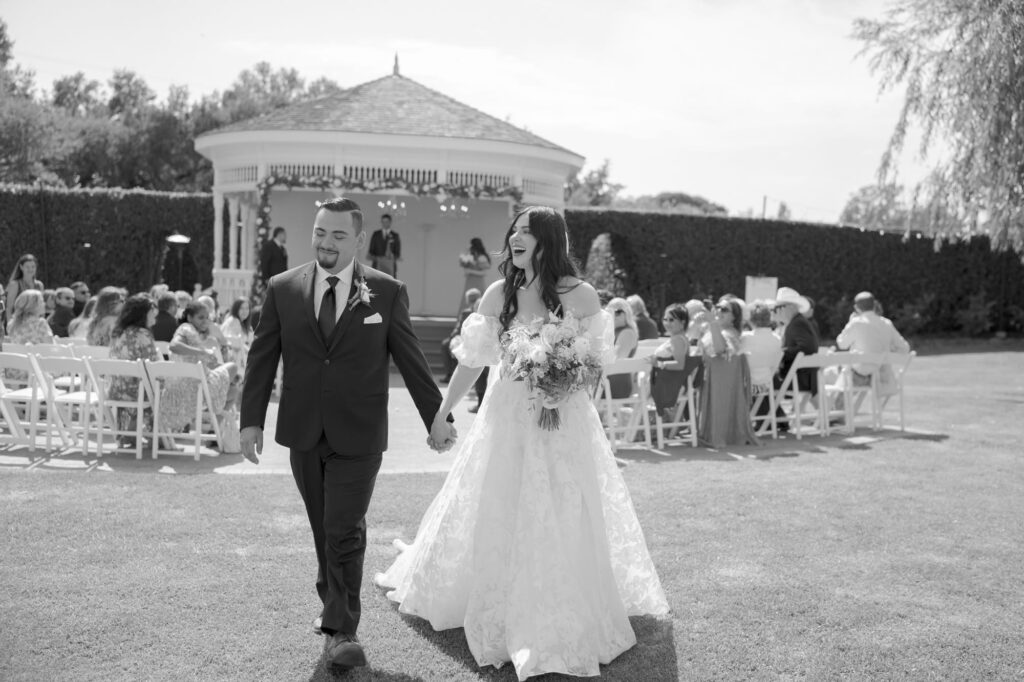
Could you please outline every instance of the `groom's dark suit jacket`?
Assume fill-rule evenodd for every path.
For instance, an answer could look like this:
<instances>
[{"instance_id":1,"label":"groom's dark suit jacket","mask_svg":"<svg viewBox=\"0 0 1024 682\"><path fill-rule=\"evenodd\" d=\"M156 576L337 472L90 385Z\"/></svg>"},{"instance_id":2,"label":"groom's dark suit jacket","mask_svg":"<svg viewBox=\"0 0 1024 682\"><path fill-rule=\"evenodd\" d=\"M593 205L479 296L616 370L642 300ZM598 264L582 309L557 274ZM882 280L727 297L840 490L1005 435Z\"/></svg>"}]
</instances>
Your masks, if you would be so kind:
<instances>
[{"instance_id":1,"label":"groom's dark suit jacket","mask_svg":"<svg viewBox=\"0 0 1024 682\"><path fill-rule=\"evenodd\" d=\"M248 357L240 425L263 427L279 359L284 357L283 382L275 439L281 445L300 450L312 450L324 432L333 451L340 454L380 453L387 449L388 419L389 355L393 358L428 430L442 399L410 322L408 295L404 283L356 262L350 292L338 292L338 304L345 310L328 342L322 338L314 308L315 263L308 263L271 278L259 321ZM360 278L364 278L373 296L368 306L360 303L350 309L348 303Z\"/></svg>"}]
</instances>

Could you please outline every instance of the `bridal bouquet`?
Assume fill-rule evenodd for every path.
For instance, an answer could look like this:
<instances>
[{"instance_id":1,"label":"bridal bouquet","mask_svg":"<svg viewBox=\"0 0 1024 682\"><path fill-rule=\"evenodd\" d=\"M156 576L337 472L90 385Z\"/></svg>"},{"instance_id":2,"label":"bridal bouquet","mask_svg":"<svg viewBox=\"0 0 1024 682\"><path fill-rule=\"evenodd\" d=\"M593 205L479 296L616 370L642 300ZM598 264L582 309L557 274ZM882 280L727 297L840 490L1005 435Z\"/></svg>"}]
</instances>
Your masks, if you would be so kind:
<instances>
[{"instance_id":1,"label":"bridal bouquet","mask_svg":"<svg viewBox=\"0 0 1024 682\"><path fill-rule=\"evenodd\" d=\"M471 268L475 267L476 262L475 258L472 254L468 253L461 253L458 258L459 258L459 265L464 268Z\"/></svg>"},{"instance_id":2,"label":"bridal bouquet","mask_svg":"<svg viewBox=\"0 0 1024 682\"><path fill-rule=\"evenodd\" d=\"M546 430L557 430L561 424L558 406L572 393L593 386L601 373L601 359L596 353L592 353L590 339L583 333L579 322L571 317L560 319L553 313L549 313L549 320L538 325L512 327L505 335L504 348L510 360L507 371L512 378L526 382L528 388L540 404L539 425Z\"/></svg>"}]
</instances>

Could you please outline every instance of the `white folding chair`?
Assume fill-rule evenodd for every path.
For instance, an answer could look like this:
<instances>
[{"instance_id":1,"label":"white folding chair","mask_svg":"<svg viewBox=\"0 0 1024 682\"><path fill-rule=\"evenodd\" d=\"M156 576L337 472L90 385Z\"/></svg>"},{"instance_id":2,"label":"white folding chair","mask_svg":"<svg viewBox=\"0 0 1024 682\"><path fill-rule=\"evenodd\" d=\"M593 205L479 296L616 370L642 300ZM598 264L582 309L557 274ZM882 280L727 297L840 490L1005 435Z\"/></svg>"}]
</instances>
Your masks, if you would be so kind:
<instances>
[{"instance_id":1,"label":"white folding chair","mask_svg":"<svg viewBox=\"0 0 1024 682\"><path fill-rule=\"evenodd\" d=\"M161 397L170 381L198 381L195 402L195 413L192 421L193 427L191 440L194 446L194 458L198 461L200 457L200 448L203 440L213 440L215 449L221 438L220 427L207 380L204 368L197 363L160 361L156 362L146 361L145 366L153 387L154 397L154 413L153 458L159 453L173 454L173 451L158 450L158 445L161 438L177 439L184 434L164 430L161 423L160 408ZM209 415L213 433L205 433L202 428L204 412Z\"/></svg>"},{"instance_id":2,"label":"white folding chair","mask_svg":"<svg viewBox=\"0 0 1024 682\"><path fill-rule=\"evenodd\" d=\"M47 438L47 449L51 447L53 433L55 429L65 447L69 444L60 416L50 404L49 388L43 378L36 362L34 356L0 351L0 371L3 375L5 385L2 400L6 407L5 419L9 419L9 425L21 441L28 444L31 452L35 452L37 435L42 427Z\"/></svg>"},{"instance_id":3,"label":"white folding chair","mask_svg":"<svg viewBox=\"0 0 1024 682\"><path fill-rule=\"evenodd\" d=\"M679 370L687 372L686 381L680 386L671 420L666 420L659 410L655 407L655 421L657 444L658 449L664 448L666 440L671 441L677 441L688 444L692 447L697 447L697 392L694 387L695 378L698 372L703 371L703 361L697 356L688 356L686 369Z\"/></svg>"},{"instance_id":4,"label":"white folding chair","mask_svg":"<svg viewBox=\"0 0 1024 682\"><path fill-rule=\"evenodd\" d=\"M799 439L803 437L805 427L812 429L819 429L819 433L823 433L828 422L823 405L823 400L816 400L812 392L800 390L797 376L798 370L808 370L816 373L819 392L823 391L823 379L821 369L825 354L819 353L809 355L799 352L796 357L776 394L777 405L786 401L790 401L790 413L785 417L791 431Z\"/></svg>"},{"instance_id":5,"label":"white folding chair","mask_svg":"<svg viewBox=\"0 0 1024 682\"><path fill-rule=\"evenodd\" d=\"M170 346L170 342L164 341L155 341L154 343L157 351L164 360L169 360L171 355Z\"/></svg>"},{"instance_id":6,"label":"white folding chair","mask_svg":"<svg viewBox=\"0 0 1024 682\"><path fill-rule=\"evenodd\" d=\"M777 417L776 413L777 395L773 380L769 380L766 384L752 384L752 389L750 413L755 435L760 436L770 434L773 439L778 439ZM773 354L769 359L767 366L777 369L784 353L779 347L777 354ZM768 414L757 416L759 412L767 402Z\"/></svg>"},{"instance_id":7,"label":"white folding chair","mask_svg":"<svg viewBox=\"0 0 1024 682\"><path fill-rule=\"evenodd\" d=\"M99 397L94 389L85 361L79 358L43 355L35 358L42 379L45 383L49 406L53 411L54 421L70 439L72 443L80 446L84 454L88 455L91 418L100 419L100 406ZM47 445L49 450L52 430L48 430ZM70 386L70 389L64 389L60 386Z\"/></svg>"},{"instance_id":8,"label":"white folding chair","mask_svg":"<svg viewBox=\"0 0 1024 682\"><path fill-rule=\"evenodd\" d=\"M145 410L153 407L153 392L149 377L142 360L134 360L87 358L85 362L91 374L100 402L99 442L98 451L101 457L104 453L103 436L110 435L114 442L114 452L129 452L129 448L121 448L118 441L124 437L134 437L135 441L134 451L137 459L141 459L143 455L143 439L146 434L156 439L145 428ZM135 398L115 398L110 395L110 386L115 378L137 380L138 388ZM122 429L118 418L123 413L134 416L135 429Z\"/></svg>"},{"instance_id":9,"label":"white folding chair","mask_svg":"<svg viewBox=\"0 0 1024 682\"><path fill-rule=\"evenodd\" d=\"M884 358L884 354L869 354L844 351L825 353L821 358L822 378L834 367L836 379L834 384L820 383L819 388L822 397L823 429L825 434L830 434L832 421L840 420L846 433L854 433L857 416L864 402L869 401L869 425L876 430L881 427L878 392L878 368L869 373L867 382L854 378L866 376L855 372L855 365L863 369L865 365L879 367Z\"/></svg>"},{"instance_id":10,"label":"white folding chair","mask_svg":"<svg viewBox=\"0 0 1024 682\"><path fill-rule=\"evenodd\" d=\"M643 435L643 441L647 447L651 446L649 423L647 414L648 396L644 376L650 369L650 363L643 359L627 358L617 360L603 367L601 379L596 395L596 403L605 420L605 431L611 443L612 451L616 450L620 440L627 444L634 442L638 428ZM612 398L610 377L630 376L632 389L629 395L621 398Z\"/></svg>"},{"instance_id":11,"label":"white folding chair","mask_svg":"<svg viewBox=\"0 0 1024 682\"><path fill-rule=\"evenodd\" d=\"M879 411L878 418L881 426L884 417L885 409L891 399L895 397L898 403L899 415L899 427L901 431L905 430L904 387L904 377L907 369L916 355L915 350L908 353L901 353L891 352L886 354L883 366L888 365L892 372L892 379L895 383L890 392L883 382L878 389L887 391L886 395L881 395L879 399Z\"/></svg>"},{"instance_id":12,"label":"white folding chair","mask_svg":"<svg viewBox=\"0 0 1024 682\"><path fill-rule=\"evenodd\" d=\"M646 358L654 354L657 349L664 343L665 339L657 338L659 339L648 339L639 341L633 357L636 358Z\"/></svg>"},{"instance_id":13,"label":"white folding chair","mask_svg":"<svg viewBox=\"0 0 1024 682\"><path fill-rule=\"evenodd\" d=\"M76 357L82 358L109 359L110 355L110 348L105 346L85 345L71 346Z\"/></svg>"}]
</instances>

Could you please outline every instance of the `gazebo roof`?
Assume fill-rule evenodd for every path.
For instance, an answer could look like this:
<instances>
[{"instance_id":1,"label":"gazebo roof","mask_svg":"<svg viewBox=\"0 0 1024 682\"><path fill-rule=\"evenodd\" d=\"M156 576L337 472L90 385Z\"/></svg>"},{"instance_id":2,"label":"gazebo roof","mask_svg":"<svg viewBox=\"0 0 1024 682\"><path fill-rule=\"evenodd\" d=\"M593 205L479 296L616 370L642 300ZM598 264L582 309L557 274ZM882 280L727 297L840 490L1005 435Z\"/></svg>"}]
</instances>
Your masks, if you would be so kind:
<instances>
[{"instance_id":1,"label":"gazebo roof","mask_svg":"<svg viewBox=\"0 0 1024 682\"><path fill-rule=\"evenodd\" d=\"M523 144L574 153L530 132L482 112L396 73L321 98L293 104L253 118L244 120L204 133L201 137L221 133L251 131L329 131L476 139Z\"/></svg>"}]
</instances>

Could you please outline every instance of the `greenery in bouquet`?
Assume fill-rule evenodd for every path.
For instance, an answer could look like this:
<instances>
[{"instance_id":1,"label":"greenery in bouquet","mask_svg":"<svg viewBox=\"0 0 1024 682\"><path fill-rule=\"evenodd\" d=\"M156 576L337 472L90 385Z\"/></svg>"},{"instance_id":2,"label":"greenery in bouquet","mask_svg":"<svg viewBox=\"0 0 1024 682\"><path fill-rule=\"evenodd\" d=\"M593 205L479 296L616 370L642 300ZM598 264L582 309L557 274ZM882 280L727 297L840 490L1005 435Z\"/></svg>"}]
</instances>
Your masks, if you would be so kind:
<instances>
[{"instance_id":1,"label":"greenery in bouquet","mask_svg":"<svg viewBox=\"0 0 1024 682\"><path fill-rule=\"evenodd\" d=\"M571 394L583 389L592 388L601 372L601 359L597 352L592 352L591 340L582 332L580 322L570 316L562 319L550 312L548 320L527 326L514 327L506 332L503 345L510 359L509 372L513 378L524 381L540 406L538 424L546 430L556 430L561 424L558 408Z\"/></svg>"}]
</instances>

